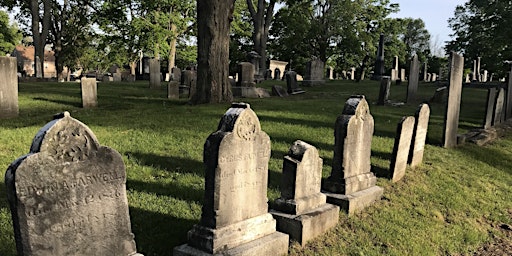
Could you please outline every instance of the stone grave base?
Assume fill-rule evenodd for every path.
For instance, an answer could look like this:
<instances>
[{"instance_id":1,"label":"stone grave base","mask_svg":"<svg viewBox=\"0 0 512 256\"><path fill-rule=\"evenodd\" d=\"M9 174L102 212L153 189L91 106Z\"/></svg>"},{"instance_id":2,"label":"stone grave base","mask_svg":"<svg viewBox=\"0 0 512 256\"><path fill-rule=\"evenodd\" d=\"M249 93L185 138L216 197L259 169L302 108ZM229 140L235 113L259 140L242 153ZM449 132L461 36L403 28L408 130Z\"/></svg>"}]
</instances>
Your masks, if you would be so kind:
<instances>
[{"instance_id":1,"label":"stone grave base","mask_svg":"<svg viewBox=\"0 0 512 256\"><path fill-rule=\"evenodd\" d=\"M299 242L303 246L310 240L322 234L337 224L339 219L339 207L331 204L324 204L324 205L301 215L295 215L278 212L272 210L271 213L277 221L277 230L281 232L289 234L290 238Z\"/></svg>"},{"instance_id":2,"label":"stone grave base","mask_svg":"<svg viewBox=\"0 0 512 256\"><path fill-rule=\"evenodd\" d=\"M383 188L378 186L374 186L351 194L346 195L342 194L338 194L325 191L322 191L322 193L326 194L328 203L340 206L340 208L346 211L348 215L350 215L365 208L371 204L375 201L380 199L383 193Z\"/></svg>"},{"instance_id":3,"label":"stone grave base","mask_svg":"<svg viewBox=\"0 0 512 256\"><path fill-rule=\"evenodd\" d=\"M188 234L188 244L176 247L174 250L174 255L210 255L214 254L235 255L265 255L265 252L281 252L286 253L288 249L288 235L276 232L276 220L268 213L224 227L213 229L196 224ZM188 252L197 252L203 253L201 254L191 254ZM243 252L248 249L251 252ZM201 248L201 250L194 248Z\"/></svg>"}]
</instances>

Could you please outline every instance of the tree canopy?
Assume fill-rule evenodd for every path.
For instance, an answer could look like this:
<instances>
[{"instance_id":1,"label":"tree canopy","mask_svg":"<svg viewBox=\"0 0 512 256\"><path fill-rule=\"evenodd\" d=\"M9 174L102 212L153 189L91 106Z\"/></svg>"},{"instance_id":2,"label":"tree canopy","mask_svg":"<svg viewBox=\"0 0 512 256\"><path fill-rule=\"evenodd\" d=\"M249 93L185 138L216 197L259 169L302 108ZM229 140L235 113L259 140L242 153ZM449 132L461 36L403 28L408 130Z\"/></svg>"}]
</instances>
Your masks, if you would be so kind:
<instances>
[{"instance_id":1,"label":"tree canopy","mask_svg":"<svg viewBox=\"0 0 512 256\"><path fill-rule=\"evenodd\" d=\"M4 56L11 53L14 50L15 46L21 42L22 35L18 28L16 24L11 24L9 21L9 17L6 12L0 10L0 56Z\"/></svg>"}]
</instances>

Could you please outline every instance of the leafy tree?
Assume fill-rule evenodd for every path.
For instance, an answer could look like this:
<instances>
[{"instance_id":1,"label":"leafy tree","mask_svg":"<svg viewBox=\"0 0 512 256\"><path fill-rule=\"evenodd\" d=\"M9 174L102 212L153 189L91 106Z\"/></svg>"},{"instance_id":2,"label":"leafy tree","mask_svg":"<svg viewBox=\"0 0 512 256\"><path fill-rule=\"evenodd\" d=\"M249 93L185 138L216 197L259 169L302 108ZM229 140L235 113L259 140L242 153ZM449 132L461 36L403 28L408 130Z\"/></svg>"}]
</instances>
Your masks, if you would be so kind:
<instances>
[{"instance_id":1,"label":"leafy tree","mask_svg":"<svg viewBox=\"0 0 512 256\"><path fill-rule=\"evenodd\" d=\"M425 62L429 54L430 40L430 35L428 31L425 27L425 24L422 19L405 18L399 21L405 26L405 31L403 32L402 39L405 44L406 48L407 59L411 59L416 54L421 62Z\"/></svg>"},{"instance_id":2,"label":"leafy tree","mask_svg":"<svg viewBox=\"0 0 512 256\"><path fill-rule=\"evenodd\" d=\"M0 10L0 56L2 56L11 53L15 49L16 45L21 42L22 35L19 30L17 26L13 24L11 25L9 21L9 16L5 12Z\"/></svg>"}]
</instances>

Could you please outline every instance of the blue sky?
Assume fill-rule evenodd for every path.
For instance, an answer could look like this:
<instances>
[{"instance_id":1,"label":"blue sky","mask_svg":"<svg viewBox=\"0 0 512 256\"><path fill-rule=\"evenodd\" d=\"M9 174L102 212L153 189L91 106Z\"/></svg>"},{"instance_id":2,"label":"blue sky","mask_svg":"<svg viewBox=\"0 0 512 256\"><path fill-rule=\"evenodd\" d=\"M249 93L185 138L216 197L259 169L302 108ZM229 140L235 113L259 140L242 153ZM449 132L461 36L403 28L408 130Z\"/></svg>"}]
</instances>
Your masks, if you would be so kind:
<instances>
[{"instance_id":1,"label":"blue sky","mask_svg":"<svg viewBox=\"0 0 512 256\"><path fill-rule=\"evenodd\" d=\"M408 17L415 18L421 18L425 23L426 27L430 34L433 41L437 39L440 44L444 46L444 41L449 41L450 39L449 35L453 32L448 26L448 19L453 16L456 5L462 5L468 0L391 0L392 3L398 3L400 6L400 13L392 14L391 17L397 17L404 18Z\"/></svg>"}]
</instances>

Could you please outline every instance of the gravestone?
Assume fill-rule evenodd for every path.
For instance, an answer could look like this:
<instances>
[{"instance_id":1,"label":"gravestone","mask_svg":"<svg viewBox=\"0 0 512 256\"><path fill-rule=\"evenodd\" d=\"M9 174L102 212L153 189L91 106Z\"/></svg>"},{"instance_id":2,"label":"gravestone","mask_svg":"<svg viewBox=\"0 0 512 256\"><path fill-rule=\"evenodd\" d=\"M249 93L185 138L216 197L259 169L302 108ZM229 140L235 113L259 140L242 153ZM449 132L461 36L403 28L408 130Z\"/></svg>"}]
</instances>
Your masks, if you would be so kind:
<instances>
[{"instance_id":1,"label":"gravestone","mask_svg":"<svg viewBox=\"0 0 512 256\"><path fill-rule=\"evenodd\" d=\"M151 59L149 60L150 66L150 88L155 89L157 89L161 87L161 80L160 63L158 59Z\"/></svg>"},{"instance_id":2,"label":"gravestone","mask_svg":"<svg viewBox=\"0 0 512 256\"><path fill-rule=\"evenodd\" d=\"M486 108L486 114L483 126L484 129L488 129L492 127L493 126L494 108L495 110L496 100L497 88L493 87L488 89L487 99Z\"/></svg>"},{"instance_id":3,"label":"gravestone","mask_svg":"<svg viewBox=\"0 0 512 256\"><path fill-rule=\"evenodd\" d=\"M113 81L116 82L121 82L122 80L122 73L118 72L114 73L113 74Z\"/></svg>"},{"instance_id":4,"label":"gravestone","mask_svg":"<svg viewBox=\"0 0 512 256\"><path fill-rule=\"evenodd\" d=\"M97 100L97 85L96 78L88 78L85 77L81 78L81 88L82 104L83 108L92 108L97 107L98 103Z\"/></svg>"},{"instance_id":5,"label":"gravestone","mask_svg":"<svg viewBox=\"0 0 512 256\"><path fill-rule=\"evenodd\" d=\"M405 174L411 144L415 122L415 118L411 116L403 117L397 126L396 135L394 144L390 166L390 177L393 182L396 182L402 179Z\"/></svg>"},{"instance_id":6,"label":"gravestone","mask_svg":"<svg viewBox=\"0 0 512 256\"><path fill-rule=\"evenodd\" d=\"M380 105L384 105L388 100L390 92L391 81L390 77L386 76L382 76L381 79L379 94L379 96L377 104Z\"/></svg>"},{"instance_id":7,"label":"gravestone","mask_svg":"<svg viewBox=\"0 0 512 256\"><path fill-rule=\"evenodd\" d=\"M273 85L275 86L272 86L272 93L274 96L285 97L289 96L287 90L286 90L281 86L277 85Z\"/></svg>"},{"instance_id":8,"label":"gravestone","mask_svg":"<svg viewBox=\"0 0 512 256\"><path fill-rule=\"evenodd\" d=\"M449 78L448 95L444 120L443 146L446 148L450 148L457 145L457 134L458 128L460 107L462 88L462 82L464 58L453 51L451 54Z\"/></svg>"},{"instance_id":9,"label":"gravestone","mask_svg":"<svg viewBox=\"0 0 512 256\"><path fill-rule=\"evenodd\" d=\"M205 183L205 190L204 201L200 223L192 228L188 234L188 243L174 248L174 255L279 255L288 253L289 236L276 231L276 220L268 213L267 196L268 166L271 150L270 138L261 128L258 118L248 103L234 103L223 116L216 131L209 136L204 145Z\"/></svg>"},{"instance_id":10,"label":"gravestone","mask_svg":"<svg viewBox=\"0 0 512 256\"><path fill-rule=\"evenodd\" d=\"M414 55L412 59L411 58L410 69L409 78L407 90L407 95L406 102L410 103L416 99L416 95L419 81L419 73L420 63L419 63L417 55Z\"/></svg>"},{"instance_id":11,"label":"gravestone","mask_svg":"<svg viewBox=\"0 0 512 256\"><path fill-rule=\"evenodd\" d=\"M406 79L406 71L405 69L401 69L400 74L400 79L401 81L405 81Z\"/></svg>"},{"instance_id":12,"label":"gravestone","mask_svg":"<svg viewBox=\"0 0 512 256\"><path fill-rule=\"evenodd\" d=\"M349 215L366 207L382 196L383 189L375 185L376 183L376 177L371 171L371 164L370 160L371 152L371 142L374 129L374 120L370 113L368 104L364 96L361 95L351 96L346 102L342 114L336 120L334 132L335 137L334 154L331 174L327 179L323 180L322 187L323 191L327 196L327 202L333 204L338 205L348 213Z\"/></svg>"},{"instance_id":13,"label":"gravestone","mask_svg":"<svg viewBox=\"0 0 512 256\"><path fill-rule=\"evenodd\" d=\"M507 120L512 117L512 67L511 65L511 70L508 74L507 92L506 103L506 109L505 120Z\"/></svg>"},{"instance_id":14,"label":"gravestone","mask_svg":"<svg viewBox=\"0 0 512 256\"><path fill-rule=\"evenodd\" d=\"M350 75L350 80L355 80L355 68L353 68L355 67L351 68Z\"/></svg>"},{"instance_id":15,"label":"gravestone","mask_svg":"<svg viewBox=\"0 0 512 256\"><path fill-rule=\"evenodd\" d=\"M325 83L324 76L324 62L318 59L313 59L306 64L306 72L302 85L307 86L311 86L320 85Z\"/></svg>"},{"instance_id":16,"label":"gravestone","mask_svg":"<svg viewBox=\"0 0 512 256\"><path fill-rule=\"evenodd\" d=\"M15 57L0 57L0 76L2 81L0 83L0 118L8 118L17 117L19 113L18 100L18 89L17 66L17 62Z\"/></svg>"},{"instance_id":17,"label":"gravestone","mask_svg":"<svg viewBox=\"0 0 512 256\"><path fill-rule=\"evenodd\" d=\"M18 255L138 255L131 227L125 186L126 180L126 171L121 155L113 149L100 145L94 134L88 127L65 112L57 116L37 133L30 148L30 153L15 160L8 168L6 174L7 193L11 210Z\"/></svg>"},{"instance_id":18,"label":"gravestone","mask_svg":"<svg viewBox=\"0 0 512 256\"><path fill-rule=\"evenodd\" d=\"M481 57L477 57L476 72L477 79L480 83L482 81L481 78L482 78L480 70L481 70Z\"/></svg>"},{"instance_id":19,"label":"gravestone","mask_svg":"<svg viewBox=\"0 0 512 256\"><path fill-rule=\"evenodd\" d=\"M339 216L339 207L326 203L326 196L320 192L322 172L322 161L316 148L298 139L290 148L288 153L284 158L280 190L282 196L276 200L271 213L277 221L277 230L281 232L289 234L290 238L297 241L303 246L310 240L320 235L337 224Z\"/></svg>"},{"instance_id":20,"label":"gravestone","mask_svg":"<svg viewBox=\"0 0 512 256\"><path fill-rule=\"evenodd\" d=\"M500 124L503 120L503 115L505 100L505 91L503 88L499 88L498 91L495 103L493 119L493 123L492 121L493 126Z\"/></svg>"},{"instance_id":21,"label":"gravestone","mask_svg":"<svg viewBox=\"0 0 512 256\"><path fill-rule=\"evenodd\" d=\"M484 70L482 76L482 82L488 82L488 71L486 70Z\"/></svg>"},{"instance_id":22,"label":"gravestone","mask_svg":"<svg viewBox=\"0 0 512 256\"><path fill-rule=\"evenodd\" d=\"M287 90L288 94L297 94L304 93L305 91L298 87L297 79L297 75L296 72L292 71L288 71L285 75L286 76Z\"/></svg>"},{"instance_id":23,"label":"gravestone","mask_svg":"<svg viewBox=\"0 0 512 256\"><path fill-rule=\"evenodd\" d=\"M178 81L178 83L180 82L182 77L182 73L181 69L177 67L173 67L171 70L170 77L170 81Z\"/></svg>"},{"instance_id":24,"label":"gravestone","mask_svg":"<svg viewBox=\"0 0 512 256\"><path fill-rule=\"evenodd\" d=\"M254 78L255 80L255 69L253 64L248 62L242 62L238 64L239 69L238 80L239 78L238 83L237 85L243 87L254 87L255 85Z\"/></svg>"},{"instance_id":25,"label":"gravestone","mask_svg":"<svg viewBox=\"0 0 512 256\"><path fill-rule=\"evenodd\" d=\"M412 137L408 160L409 165L413 168L421 164L423 160L424 150L428 128L429 121L430 115L430 109L428 104L420 104L415 114L415 120L414 129Z\"/></svg>"},{"instance_id":26,"label":"gravestone","mask_svg":"<svg viewBox=\"0 0 512 256\"><path fill-rule=\"evenodd\" d=\"M393 61L393 67L391 71L391 81L395 81L399 79L399 61L398 56L394 56Z\"/></svg>"},{"instance_id":27,"label":"gravestone","mask_svg":"<svg viewBox=\"0 0 512 256\"><path fill-rule=\"evenodd\" d=\"M179 99L179 82L177 81L169 81L168 83L167 94L167 98L170 99Z\"/></svg>"},{"instance_id":28,"label":"gravestone","mask_svg":"<svg viewBox=\"0 0 512 256\"><path fill-rule=\"evenodd\" d=\"M429 80L427 78L428 74L428 66L427 62L425 62L423 68L423 81L425 81L425 82Z\"/></svg>"},{"instance_id":29,"label":"gravestone","mask_svg":"<svg viewBox=\"0 0 512 256\"><path fill-rule=\"evenodd\" d=\"M470 80L474 81L477 81L477 60L473 60L473 66L472 79Z\"/></svg>"},{"instance_id":30,"label":"gravestone","mask_svg":"<svg viewBox=\"0 0 512 256\"><path fill-rule=\"evenodd\" d=\"M372 77L372 80L380 80L381 76L383 75L385 71L384 62L384 35L380 33L379 41L374 68L374 73Z\"/></svg>"},{"instance_id":31,"label":"gravestone","mask_svg":"<svg viewBox=\"0 0 512 256\"><path fill-rule=\"evenodd\" d=\"M179 79L181 80L181 84L188 87L192 87L195 82L197 79L197 75L196 71L190 70L183 70L181 73L181 74ZM179 81L178 79L177 81Z\"/></svg>"},{"instance_id":32,"label":"gravestone","mask_svg":"<svg viewBox=\"0 0 512 256\"><path fill-rule=\"evenodd\" d=\"M265 74L264 79L267 80L272 80L272 70L268 69L265 71Z\"/></svg>"}]
</instances>

